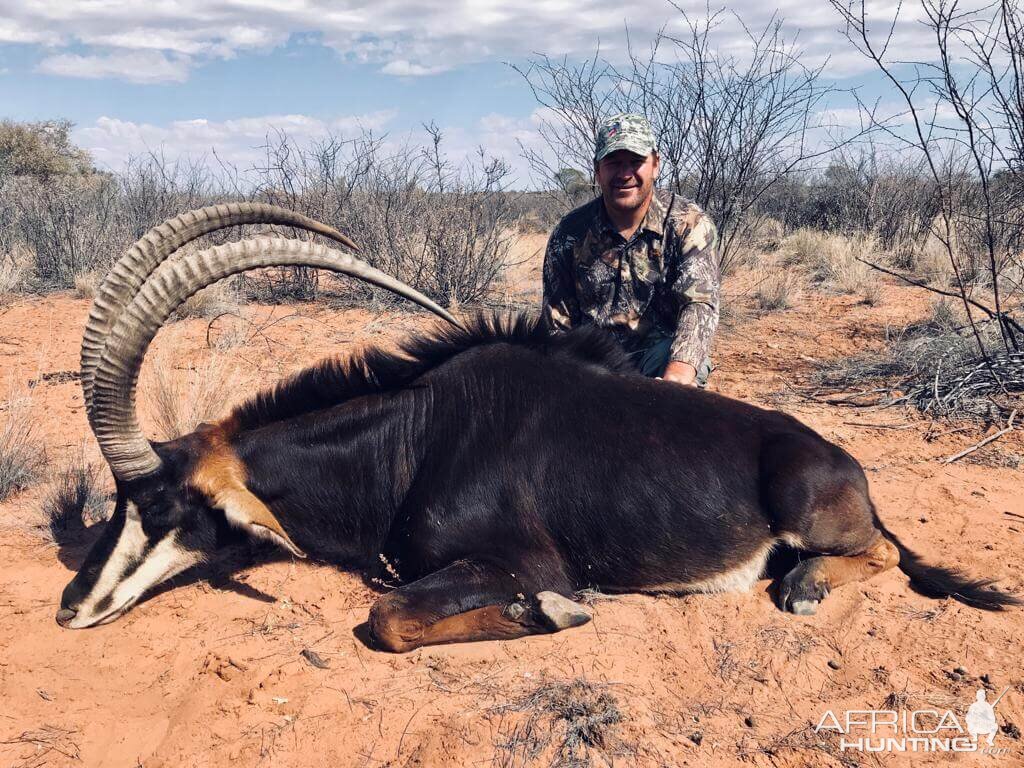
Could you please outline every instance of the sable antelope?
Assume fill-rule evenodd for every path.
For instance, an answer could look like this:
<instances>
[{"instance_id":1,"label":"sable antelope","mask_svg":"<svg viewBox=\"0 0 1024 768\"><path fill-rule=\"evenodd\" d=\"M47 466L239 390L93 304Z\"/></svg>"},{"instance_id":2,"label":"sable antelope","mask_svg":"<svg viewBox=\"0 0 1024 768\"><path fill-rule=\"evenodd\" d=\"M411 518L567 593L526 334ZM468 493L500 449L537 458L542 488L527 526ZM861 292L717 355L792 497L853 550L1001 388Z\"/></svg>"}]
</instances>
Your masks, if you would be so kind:
<instances>
[{"instance_id":1,"label":"sable antelope","mask_svg":"<svg viewBox=\"0 0 1024 768\"><path fill-rule=\"evenodd\" d=\"M517 637L586 623L590 614L571 597L585 586L614 591L717 591L748 588L761 574L772 548L783 543L809 554L781 580L777 600L781 609L809 615L833 588L900 566L921 590L991 610L1020 603L1020 599L947 569L925 565L879 523L862 469L852 457L791 417L707 392L638 376L620 348L600 331L587 328L556 336L534 320L476 319L466 329L425 297L343 251L309 242L261 237L167 258L180 246L214 229L241 223L276 223L307 229L354 249L345 236L322 224L270 206L228 205L188 213L150 231L121 259L100 287L83 339L82 382L91 426L117 482L115 514L63 596L56 620L66 627L85 627L110 622L131 608L146 591L248 534L268 539L297 555L364 569L383 556L398 569L403 585L383 595L370 610L369 629L379 647L400 652L426 644ZM176 306L208 284L245 269L299 263L354 275L412 299L452 324L410 342L395 355L372 349L348 360L330 359L252 398L221 421L168 443L149 443L137 424L134 399L138 372L148 344Z\"/></svg>"}]
</instances>

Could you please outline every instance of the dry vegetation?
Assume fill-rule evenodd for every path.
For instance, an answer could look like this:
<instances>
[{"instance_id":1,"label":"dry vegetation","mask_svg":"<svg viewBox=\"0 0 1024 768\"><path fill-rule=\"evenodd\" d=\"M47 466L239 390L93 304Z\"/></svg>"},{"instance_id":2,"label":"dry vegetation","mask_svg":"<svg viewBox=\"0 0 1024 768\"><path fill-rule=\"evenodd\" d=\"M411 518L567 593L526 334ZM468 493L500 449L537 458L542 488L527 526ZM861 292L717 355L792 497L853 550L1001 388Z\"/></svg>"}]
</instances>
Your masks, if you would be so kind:
<instances>
[{"instance_id":1,"label":"dry vegetation","mask_svg":"<svg viewBox=\"0 0 1024 768\"><path fill-rule=\"evenodd\" d=\"M102 486L101 475L103 471L101 463L88 457L88 446L84 442L78 452L57 471L43 505L43 510L48 534L55 541L60 542L81 531L84 527L106 519L108 497Z\"/></svg>"},{"instance_id":2,"label":"dry vegetation","mask_svg":"<svg viewBox=\"0 0 1024 768\"><path fill-rule=\"evenodd\" d=\"M41 477L46 462L45 447L38 436L33 414L30 393L9 384L7 397L0 402L0 502L16 492L24 490Z\"/></svg>"},{"instance_id":3,"label":"dry vegetation","mask_svg":"<svg viewBox=\"0 0 1024 768\"><path fill-rule=\"evenodd\" d=\"M491 709L494 714L528 712L527 718L515 721L497 743L499 755L495 765L505 768L535 764L543 757L551 768L589 768L593 765L613 765L616 757L628 757L633 748L622 740L617 727L626 717L609 685L578 678L570 681L545 681L536 686L533 690L511 702Z\"/></svg>"},{"instance_id":4,"label":"dry vegetation","mask_svg":"<svg viewBox=\"0 0 1024 768\"><path fill-rule=\"evenodd\" d=\"M228 357L217 352L204 356L196 363L180 371L173 363L172 355L160 348L154 354L148 377L143 381L142 392L149 417L159 439L170 440L193 431L200 423L212 421L224 414L229 404L237 398L238 393L247 390L240 380L239 369Z\"/></svg>"}]
</instances>

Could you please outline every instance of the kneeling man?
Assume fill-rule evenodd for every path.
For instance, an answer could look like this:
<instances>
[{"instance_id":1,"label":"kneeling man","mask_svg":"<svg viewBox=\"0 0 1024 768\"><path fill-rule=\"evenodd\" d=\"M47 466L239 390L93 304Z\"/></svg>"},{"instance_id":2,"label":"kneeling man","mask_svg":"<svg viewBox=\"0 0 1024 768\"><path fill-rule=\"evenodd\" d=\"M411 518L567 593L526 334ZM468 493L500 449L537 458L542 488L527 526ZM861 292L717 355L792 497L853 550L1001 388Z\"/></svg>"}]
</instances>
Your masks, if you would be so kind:
<instances>
[{"instance_id":1,"label":"kneeling man","mask_svg":"<svg viewBox=\"0 0 1024 768\"><path fill-rule=\"evenodd\" d=\"M683 384L704 386L712 368L709 353L719 317L720 284L716 226L698 205L674 194L653 188L659 172L659 158L653 133L646 117L621 113L606 120L599 128L595 149L595 174L602 195L566 215L554 229L548 241L543 270L543 317L552 328L562 331L589 322L611 331L633 357L642 373Z\"/></svg>"}]
</instances>

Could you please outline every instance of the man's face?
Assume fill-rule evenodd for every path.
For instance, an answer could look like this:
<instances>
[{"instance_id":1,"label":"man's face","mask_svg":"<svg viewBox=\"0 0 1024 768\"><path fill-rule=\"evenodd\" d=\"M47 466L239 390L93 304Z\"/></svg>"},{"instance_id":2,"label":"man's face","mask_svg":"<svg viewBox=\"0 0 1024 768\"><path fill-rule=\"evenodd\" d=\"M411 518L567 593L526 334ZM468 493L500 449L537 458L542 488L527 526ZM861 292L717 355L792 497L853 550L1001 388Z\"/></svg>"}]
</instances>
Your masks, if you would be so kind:
<instances>
[{"instance_id":1,"label":"man's face","mask_svg":"<svg viewBox=\"0 0 1024 768\"><path fill-rule=\"evenodd\" d=\"M595 165L595 174L607 207L623 212L631 212L642 206L650 196L659 171L659 158L655 152L645 157L626 150L616 150L603 158Z\"/></svg>"}]
</instances>

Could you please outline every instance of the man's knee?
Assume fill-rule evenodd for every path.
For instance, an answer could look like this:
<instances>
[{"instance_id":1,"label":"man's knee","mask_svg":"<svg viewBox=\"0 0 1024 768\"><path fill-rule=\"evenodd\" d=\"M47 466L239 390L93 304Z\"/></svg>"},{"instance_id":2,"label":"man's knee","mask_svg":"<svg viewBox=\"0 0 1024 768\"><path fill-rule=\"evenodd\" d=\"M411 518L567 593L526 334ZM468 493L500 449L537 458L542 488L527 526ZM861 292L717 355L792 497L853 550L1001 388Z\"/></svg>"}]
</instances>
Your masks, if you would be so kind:
<instances>
[{"instance_id":1,"label":"man's knee","mask_svg":"<svg viewBox=\"0 0 1024 768\"><path fill-rule=\"evenodd\" d=\"M696 385L702 388L706 388L710 374L715 370L710 358L705 358L697 368L695 382Z\"/></svg>"}]
</instances>

